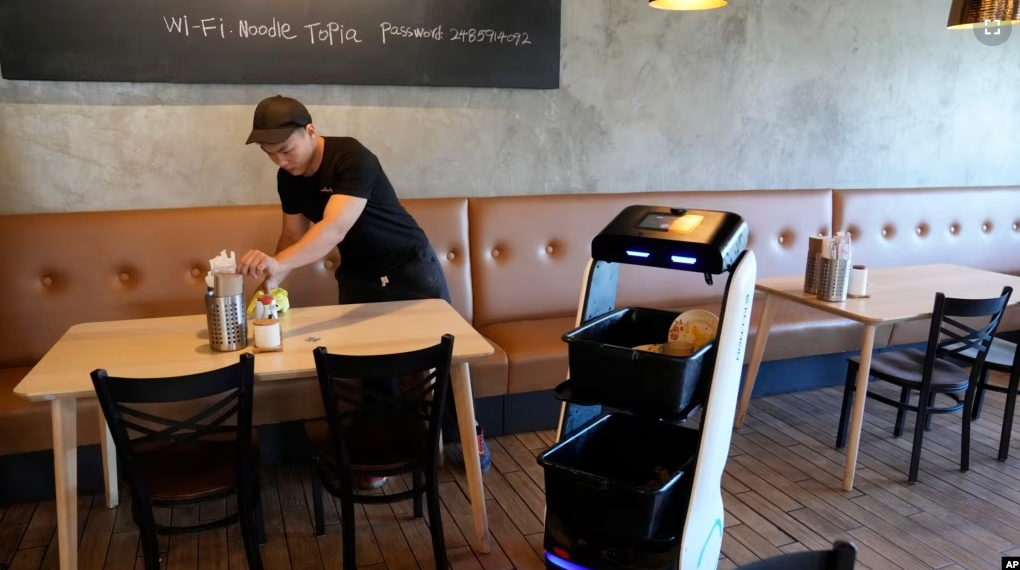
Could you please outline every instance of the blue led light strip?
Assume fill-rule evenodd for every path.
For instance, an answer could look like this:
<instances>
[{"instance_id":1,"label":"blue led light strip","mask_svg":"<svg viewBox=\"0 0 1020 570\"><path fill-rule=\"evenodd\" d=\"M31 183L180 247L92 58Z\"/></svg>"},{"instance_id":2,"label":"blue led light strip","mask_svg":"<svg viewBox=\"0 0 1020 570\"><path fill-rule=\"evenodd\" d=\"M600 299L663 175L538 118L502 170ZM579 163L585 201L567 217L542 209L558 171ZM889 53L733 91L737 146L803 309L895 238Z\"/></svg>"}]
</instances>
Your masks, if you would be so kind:
<instances>
[{"instance_id":1,"label":"blue led light strip","mask_svg":"<svg viewBox=\"0 0 1020 570\"><path fill-rule=\"evenodd\" d=\"M672 261L676 263L688 264L692 264L696 263L696 259L691 257L673 255L671 258Z\"/></svg>"},{"instance_id":2,"label":"blue led light strip","mask_svg":"<svg viewBox=\"0 0 1020 570\"><path fill-rule=\"evenodd\" d=\"M640 257L646 258L650 256L648 252L644 252L631 250L627 250L626 253L631 256Z\"/></svg>"},{"instance_id":3,"label":"blue led light strip","mask_svg":"<svg viewBox=\"0 0 1020 570\"><path fill-rule=\"evenodd\" d=\"M549 552L546 552L546 558L555 565L565 570L590 570L587 568L579 565L559 557Z\"/></svg>"}]
</instances>

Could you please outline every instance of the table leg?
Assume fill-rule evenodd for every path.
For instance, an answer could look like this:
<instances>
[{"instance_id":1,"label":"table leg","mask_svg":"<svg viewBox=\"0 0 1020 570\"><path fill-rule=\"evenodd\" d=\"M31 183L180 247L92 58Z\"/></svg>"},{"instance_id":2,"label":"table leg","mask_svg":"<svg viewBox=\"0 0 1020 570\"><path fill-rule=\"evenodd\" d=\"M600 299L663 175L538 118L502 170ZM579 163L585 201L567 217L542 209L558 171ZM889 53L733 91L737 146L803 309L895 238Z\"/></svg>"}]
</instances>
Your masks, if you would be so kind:
<instances>
[{"instance_id":1,"label":"table leg","mask_svg":"<svg viewBox=\"0 0 1020 570\"><path fill-rule=\"evenodd\" d=\"M849 434L849 442L843 482L843 491L852 491L857 460L867 393L872 355L876 330L875 325L865 325L857 380Z\"/></svg>"},{"instance_id":2,"label":"table leg","mask_svg":"<svg viewBox=\"0 0 1020 570\"><path fill-rule=\"evenodd\" d=\"M746 377L737 410L734 428L740 428L751 399L753 389L760 366L762 361L772 322L776 304L775 296L765 294L764 305L756 330L756 336Z\"/></svg>"},{"instance_id":3,"label":"table leg","mask_svg":"<svg viewBox=\"0 0 1020 570\"><path fill-rule=\"evenodd\" d=\"M483 484L475 427L474 405L468 363L454 363L451 372L451 386L456 406L458 424L466 474L476 533L476 551L483 554L489 553L491 549Z\"/></svg>"},{"instance_id":4,"label":"table leg","mask_svg":"<svg viewBox=\"0 0 1020 570\"><path fill-rule=\"evenodd\" d=\"M104 415L101 411L98 415L101 452L101 459L103 467L105 488L106 504L107 508L111 509L116 508L119 504L119 493L117 456L115 447L110 430Z\"/></svg>"},{"instance_id":5,"label":"table leg","mask_svg":"<svg viewBox=\"0 0 1020 570\"><path fill-rule=\"evenodd\" d=\"M54 457L55 487L57 523L57 544L60 570L76 570L78 541L77 520L78 503L77 474L76 409L77 401L73 398L62 398L51 401L51 411Z\"/></svg>"}]
</instances>

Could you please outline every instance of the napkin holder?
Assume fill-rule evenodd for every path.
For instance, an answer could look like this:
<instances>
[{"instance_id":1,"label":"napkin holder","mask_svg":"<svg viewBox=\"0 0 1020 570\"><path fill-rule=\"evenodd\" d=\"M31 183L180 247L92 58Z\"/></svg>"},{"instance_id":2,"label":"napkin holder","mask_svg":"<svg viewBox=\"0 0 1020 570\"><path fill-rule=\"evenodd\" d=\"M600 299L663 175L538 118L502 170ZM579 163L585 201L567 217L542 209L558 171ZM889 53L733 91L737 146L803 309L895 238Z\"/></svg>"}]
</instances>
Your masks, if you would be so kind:
<instances>
[{"instance_id":1,"label":"napkin holder","mask_svg":"<svg viewBox=\"0 0 1020 570\"><path fill-rule=\"evenodd\" d=\"M230 352L246 348L248 343L247 316L243 288L243 276L239 274L227 274L219 273L214 275L214 285L207 293L205 299L209 344L212 350L220 352Z\"/></svg>"},{"instance_id":2,"label":"napkin holder","mask_svg":"<svg viewBox=\"0 0 1020 570\"><path fill-rule=\"evenodd\" d=\"M823 240L821 237L811 236L808 241L808 248L804 278L803 291L808 294L819 294L819 289L820 269L822 254Z\"/></svg>"}]
</instances>

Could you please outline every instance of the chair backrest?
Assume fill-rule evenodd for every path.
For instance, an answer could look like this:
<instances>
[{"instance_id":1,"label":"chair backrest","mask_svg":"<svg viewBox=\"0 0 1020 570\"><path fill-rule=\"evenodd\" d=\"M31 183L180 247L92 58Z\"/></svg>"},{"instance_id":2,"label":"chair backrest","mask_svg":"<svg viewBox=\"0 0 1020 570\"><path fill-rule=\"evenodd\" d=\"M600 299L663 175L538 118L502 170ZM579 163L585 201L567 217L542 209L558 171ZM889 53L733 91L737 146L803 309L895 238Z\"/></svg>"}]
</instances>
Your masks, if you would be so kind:
<instances>
[{"instance_id":1,"label":"chair backrest","mask_svg":"<svg viewBox=\"0 0 1020 570\"><path fill-rule=\"evenodd\" d=\"M414 351L377 355L350 355L331 353L324 347L314 349L314 358L330 435L339 463L338 467L342 478L350 476L352 438L363 438L366 434L358 427L371 426L368 434L378 446L388 447L387 464L396 461L427 464L438 449L443 413L449 388L454 337L446 333L438 344ZM424 434L420 446L407 445L403 434ZM398 446L387 446L388 437L405 440ZM384 389L388 383L392 389Z\"/></svg>"},{"instance_id":2,"label":"chair backrest","mask_svg":"<svg viewBox=\"0 0 1020 570\"><path fill-rule=\"evenodd\" d=\"M926 382L930 380L936 358L958 357L967 351L974 351L973 355L972 382L977 380L1012 293L1012 288L1005 285L999 297L982 299L948 298L942 293L937 293L932 315L925 362L922 379ZM979 319L987 316L988 323L973 328L957 319Z\"/></svg>"},{"instance_id":3,"label":"chair backrest","mask_svg":"<svg viewBox=\"0 0 1020 570\"><path fill-rule=\"evenodd\" d=\"M833 550L800 552L787 554L759 561L738 568L741 570L850 570L855 567L856 557L856 547L851 543L843 541L836 541Z\"/></svg>"},{"instance_id":4,"label":"chair backrest","mask_svg":"<svg viewBox=\"0 0 1020 570\"><path fill-rule=\"evenodd\" d=\"M121 474L128 482L135 501L145 505L150 499L147 485L136 462L138 452L150 452L190 443L213 436L222 441L227 436L235 437L238 447L238 464L239 478L247 475L251 446L254 370L254 355L242 353L237 364L191 375L161 378L130 378L109 376L106 370L98 369L91 373L92 380L121 462ZM202 408L203 400L213 401ZM163 416L164 411L177 412ZM139 435L131 437L129 431Z\"/></svg>"}]
</instances>

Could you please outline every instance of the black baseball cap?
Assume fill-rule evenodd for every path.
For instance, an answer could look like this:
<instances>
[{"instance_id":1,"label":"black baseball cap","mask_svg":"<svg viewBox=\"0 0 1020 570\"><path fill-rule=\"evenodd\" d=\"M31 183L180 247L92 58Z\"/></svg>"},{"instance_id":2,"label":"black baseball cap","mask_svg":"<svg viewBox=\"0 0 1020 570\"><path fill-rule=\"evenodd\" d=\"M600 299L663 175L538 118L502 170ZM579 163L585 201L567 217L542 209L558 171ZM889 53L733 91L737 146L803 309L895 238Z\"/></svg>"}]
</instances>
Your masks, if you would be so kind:
<instances>
[{"instance_id":1,"label":"black baseball cap","mask_svg":"<svg viewBox=\"0 0 1020 570\"><path fill-rule=\"evenodd\" d=\"M283 142L297 129L303 128L312 123L312 118L304 105L295 99L278 95L261 100L254 113L252 130L245 144L258 143L277 144Z\"/></svg>"}]
</instances>

